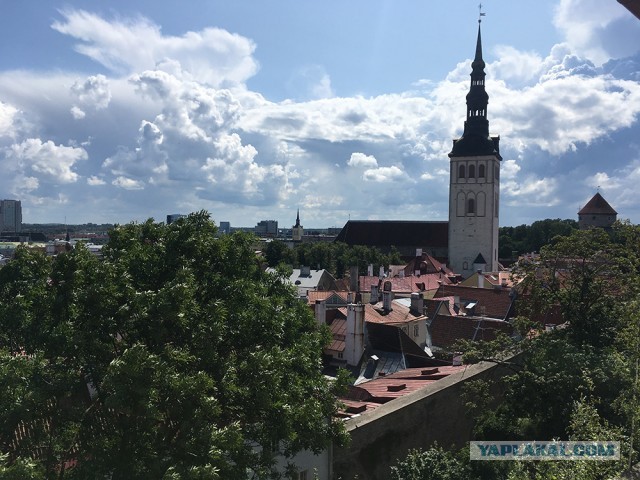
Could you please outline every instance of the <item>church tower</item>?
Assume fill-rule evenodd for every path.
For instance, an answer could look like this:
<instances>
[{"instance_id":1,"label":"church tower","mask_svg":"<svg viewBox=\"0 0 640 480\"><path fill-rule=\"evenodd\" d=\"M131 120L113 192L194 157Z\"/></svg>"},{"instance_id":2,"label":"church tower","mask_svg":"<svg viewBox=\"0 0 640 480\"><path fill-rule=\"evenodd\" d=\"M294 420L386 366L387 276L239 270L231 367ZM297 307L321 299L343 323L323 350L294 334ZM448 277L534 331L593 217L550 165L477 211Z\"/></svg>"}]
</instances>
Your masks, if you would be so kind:
<instances>
[{"instance_id":1,"label":"church tower","mask_svg":"<svg viewBox=\"0 0 640 480\"><path fill-rule=\"evenodd\" d=\"M499 151L499 137L492 137L489 133L489 123L487 117L488 95L485 90L485 63L482 57L481 33L479 21L476 51L472 66L470 90L466 97L467 116L462 137L453 140L453 147L450 153L449 244L449 266L455 272L468 278L477 268L486 271L498 271L499 186L501 157Z\"/></svg>"},{"instance_id":2,"label":"church tower","mask_svg":"<svg viewBox=\"0 0 640 480\"><path fill-rule=\"evenodd\" d=\"M296 222L295 224L292 228L292 239L294 242L298 242L302 241L303 233L304 232L303 227L300 223L299 208L297 212Z\"/></svg>"}]
</instances>

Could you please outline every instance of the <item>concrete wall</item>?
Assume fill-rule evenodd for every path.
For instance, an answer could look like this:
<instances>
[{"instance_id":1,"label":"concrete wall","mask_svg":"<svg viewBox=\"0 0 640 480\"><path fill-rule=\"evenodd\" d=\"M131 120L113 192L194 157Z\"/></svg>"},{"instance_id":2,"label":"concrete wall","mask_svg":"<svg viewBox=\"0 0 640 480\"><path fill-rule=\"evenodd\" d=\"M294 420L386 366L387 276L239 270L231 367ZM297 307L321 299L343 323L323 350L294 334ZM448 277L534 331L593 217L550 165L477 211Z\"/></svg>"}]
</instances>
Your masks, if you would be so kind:
<instances>
[{"instance_id":1,"label":"concrete wall","mask_svg":"<svg viewBox=\"0 0 640 480\"><path fill-rule=\"evenodd\" d=\"M409 450L417 448L426 449L435 441L445 448L450 446L461 447L470 440L474 419L468 416L461 397L463 385L470 380L487 379L497 379L512 372L504 366L483 362L440 380L426 387L383 405L370 412L347 421L346 426L351 438L350 445L341 448L335 447L333 451L333 464L334 480L352 480L357 476L358 480L385 480L389 478L391 467L406 457Z\"/></svg>"}]
</instances>

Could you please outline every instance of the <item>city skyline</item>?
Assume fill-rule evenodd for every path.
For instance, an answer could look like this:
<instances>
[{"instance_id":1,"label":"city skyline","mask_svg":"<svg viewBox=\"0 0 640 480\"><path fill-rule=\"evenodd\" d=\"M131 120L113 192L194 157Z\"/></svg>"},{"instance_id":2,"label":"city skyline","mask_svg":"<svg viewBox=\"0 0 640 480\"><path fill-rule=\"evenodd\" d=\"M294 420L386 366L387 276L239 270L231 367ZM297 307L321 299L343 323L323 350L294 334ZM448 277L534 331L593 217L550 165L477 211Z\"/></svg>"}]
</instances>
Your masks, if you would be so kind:
<instances>
[{"instance_id":1,"label":"city skyline","mask_svg":"<svg viewBox=\"0 0 640 480\"><path fill-rule=\"evenodd\" d=\"M167 214L208 210L215 220L248 227L263 219L276 219L283 228L294 224L298 207L302 225L340 228L350 219L447 220L449 160L452 139L462 132L478 15L477 2L354 1L304 5L284 3L193 1L187 10L170 1L110 2L109 9L92 0L31 7L14 2L0 21L0 197L22 201L23 223L125 223L150 217L162 222ZM640 171L640 47L640 22L615 1L547 0L539 2L484 1L483 31L491 132L501 135L502 170L501 225L529 224L542 218L577 218L577 211L599 190L621 217L640 224L640 208L634 194Z\"/></svg>"}]
</instances>

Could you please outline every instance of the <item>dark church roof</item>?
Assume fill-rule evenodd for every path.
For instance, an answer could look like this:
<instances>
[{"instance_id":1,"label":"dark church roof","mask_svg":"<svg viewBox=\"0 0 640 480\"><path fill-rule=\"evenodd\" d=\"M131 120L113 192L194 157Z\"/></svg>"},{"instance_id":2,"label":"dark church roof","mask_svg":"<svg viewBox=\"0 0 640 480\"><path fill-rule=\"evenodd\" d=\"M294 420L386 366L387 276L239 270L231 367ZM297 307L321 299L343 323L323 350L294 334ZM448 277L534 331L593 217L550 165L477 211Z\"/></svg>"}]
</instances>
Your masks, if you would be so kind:
<instances>
[{"instance_id":1,"label":"dark church roof","mask_svg":"<svg viewBox=\"0 0 640 480\"><path fill-rule=\"evenodd\" d=\"M473 263L476 264L487 264L486 260L484 258L480 252Z\"/></svg>"},{"instance_id":2,"label":"dark church roof","mask_svg":"<svg viewBox=\"0 0 640 480\"><path fill-rule=\"evenodd\" d=\"M425 246L446 248L448 244L448 221L415 221L375 220L368 221L360 220L349 220L341 230L335 241L353 245L384 247L393 246L397 247L406 246L418 247Z\"/></svg>"},{"instance_id":3,"label":"dark church roof","mask_svg":"<svg viewBox=\"0 0 640 480\"><path fill-rule=\"evenodd\" d=\"M618 2L625 6L625 7L639 19L640 19L640 0L618 0Z\"/></svg>"},{"instance_id":4,"label":"dark church roof","mask_svg":"<svg viewBox=\"0 0 640 480\"><path fill-rule=\"evenodd\" d=\"M601 195L598 191L589 201L578 213L580 215L617 215L617 213L610 205Z\"/></svg>"}]
</instances>

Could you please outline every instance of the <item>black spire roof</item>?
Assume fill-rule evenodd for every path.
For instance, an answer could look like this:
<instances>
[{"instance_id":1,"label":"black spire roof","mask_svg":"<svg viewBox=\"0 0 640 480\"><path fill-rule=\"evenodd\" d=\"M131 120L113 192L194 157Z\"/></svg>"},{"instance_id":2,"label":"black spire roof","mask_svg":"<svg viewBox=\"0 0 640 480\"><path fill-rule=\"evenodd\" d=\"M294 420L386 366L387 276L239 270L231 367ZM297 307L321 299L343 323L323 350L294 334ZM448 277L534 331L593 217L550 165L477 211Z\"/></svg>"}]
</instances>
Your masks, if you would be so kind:
<instances>
[{"instance_id":1,"label":"black spire roof","mask_svg":"<svg viewBox=\"0 0 640 480\"><path fill-rule=\"evenodd\" d=\"M501 159L499 152L499 137L492 138L489 133L489 123L487 119L487 109L489 97L485 89L485 63L482 57L481 31L479 22L475 56L472 65L470 90L466 97L467 109L467 118L464 125L464 132L460 139L454 140L454 144L449 157L485 155L496 155Z\"/></svg>"}]
</instances>

